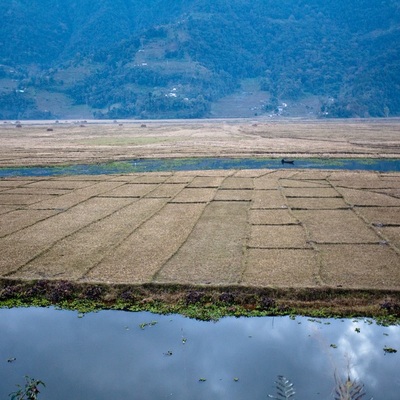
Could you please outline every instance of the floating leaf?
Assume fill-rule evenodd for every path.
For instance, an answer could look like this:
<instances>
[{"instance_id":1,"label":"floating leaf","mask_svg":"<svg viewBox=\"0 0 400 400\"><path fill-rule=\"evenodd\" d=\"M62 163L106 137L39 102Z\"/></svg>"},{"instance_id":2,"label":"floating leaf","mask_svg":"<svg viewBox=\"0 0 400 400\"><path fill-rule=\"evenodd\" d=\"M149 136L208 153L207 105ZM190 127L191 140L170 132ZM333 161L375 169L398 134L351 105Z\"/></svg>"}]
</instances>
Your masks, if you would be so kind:
<instances>
[{"instance_id":1,"label":"floating leaf","mask_svg":"<svg viewBox=\"0 0 400 400\"><path fill-rule=\"evenodd\" d=\"M144 329L149 326L153 326L157 324L157 321L153 321L146 323L142 323L138 326L142 329Z\"/></svg>"},{"instance_id":2,"label":"floating leaf","mask_svg":"<svg viewBox=\"0 0 400 400\"><path fill-rule=\"evenodd\" d=\"M396 353L397 351L396 349L389 347L385 346L383 349L386 355L386 353Z\"/></svg>"}]
</instances>

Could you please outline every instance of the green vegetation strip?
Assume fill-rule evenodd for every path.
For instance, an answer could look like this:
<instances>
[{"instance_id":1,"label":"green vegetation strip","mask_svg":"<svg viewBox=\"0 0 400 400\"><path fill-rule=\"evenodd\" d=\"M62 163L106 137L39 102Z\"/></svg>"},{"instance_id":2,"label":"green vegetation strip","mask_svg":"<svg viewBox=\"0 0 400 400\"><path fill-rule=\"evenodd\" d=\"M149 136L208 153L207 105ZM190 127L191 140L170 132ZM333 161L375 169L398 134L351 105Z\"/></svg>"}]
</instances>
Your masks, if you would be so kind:
<instances>
[{"instance_id":1,"label":"green vegetation strip","mask_svg":"<svg viewBox=\"0 0 400 400\"><path fill-rule=\"evenodd\" d=\"M400 324L400 292L379 290L354 290L325 288L321 289L294 289L252 288L235 286L215 287L180 285L106 285L44 280L26 281L3 279L0 283L0 307L4 308L37 306L42 307L54 306L62 309L77 310L80 314L104 309L123 310L135 312L146 311L161 314L177 313L192 318L203 320L217 320L226 316L268 316L301 315L320 318L366 317L375 319L378 323L388 325Z\"/></svg>"}]
</instances>

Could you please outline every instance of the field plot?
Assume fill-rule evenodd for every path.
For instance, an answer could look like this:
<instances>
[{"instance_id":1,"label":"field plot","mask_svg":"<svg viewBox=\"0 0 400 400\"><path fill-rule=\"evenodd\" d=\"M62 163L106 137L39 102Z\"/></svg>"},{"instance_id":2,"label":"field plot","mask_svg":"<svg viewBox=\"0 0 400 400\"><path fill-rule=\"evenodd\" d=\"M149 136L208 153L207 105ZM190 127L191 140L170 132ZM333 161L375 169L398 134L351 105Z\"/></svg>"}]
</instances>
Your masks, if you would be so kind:
<instances>
[{"instance_id":1,"label":"field plot","mask_svg":"<svg viewBox=\"0 0 400 400\"><path fill-rule=\"evenodd\" d=\"M15 166L82 164L141 158L208 157L269 157L368 158L387 158L400 156L400 122L396 120L370 121L348 121L331 122L317 121L275 122L271 121L251 123L242 121L199 121L192 122L149 122L145 124L134 122L103 124L89 123L85 124L63 123L43 125L39 124L34 125L22 124L21 129L10 123L0 125L0 167Z\"/></svg>"},{"instance_id":2,"label":"field plot","mask_svg":"<svg viewBox=\"0 0 400 400\"><path fill-rule=\"evenodd\" d=\"M0 227L0 245L1 251L0 272L2 277L24 279L59 279L109 283L231 285L265 287L343 287L365 289L399 289L400 285L400 198L386 193L386 189L400 188L400 174L382 174L367 172L342 173L326 171L314 180L308 171L293 170L289 171L253 170L243 177L243 171L210 171L210 177L200 171L198 177L195 172L155 173L104 177L99 182L95 177L32 178L28 180L15 178L1 180L0 206L3 210Z\"/></svg>"},{"instance_id":3,"label":"field plot","mask_svg":"<svg viewBox=\"0 0 400 400\"><path fill-rule=\"evenodd\" d=\"M239 290L265 289L276 290L363 291L380 293L383 299L390 295L399 296L400 281L400 173L320 170L299 170L289 169L223 170L163 172L110 175L8 178L0 180L0 276L3 282L55 281L59 280L85 284L128 285L189 288L193 287L232 288ZM400 150L395 123L312 123L245 126L235 124L153 125L149 127L92 125L85 128L58 126L47 137L42 127L16 129L9 126L1 129L2 143L0 158L2 165L26 165L73 162L93 162L127 157L217 155L253 155L268 152L276 156L300 154L358 155L365 157L398 155ZM134 138L152 137L147 144Z\"/></svg>"}]
</instances>

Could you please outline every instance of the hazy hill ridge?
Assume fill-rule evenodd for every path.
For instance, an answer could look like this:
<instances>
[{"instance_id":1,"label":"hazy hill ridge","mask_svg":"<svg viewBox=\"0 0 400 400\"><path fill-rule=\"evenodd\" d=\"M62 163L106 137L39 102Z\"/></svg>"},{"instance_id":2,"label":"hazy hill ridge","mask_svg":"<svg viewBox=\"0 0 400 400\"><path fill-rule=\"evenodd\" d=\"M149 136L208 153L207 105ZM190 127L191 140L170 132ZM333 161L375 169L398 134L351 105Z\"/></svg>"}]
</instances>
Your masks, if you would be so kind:
<instances>
[{"instance_id":1,"label":"hazy hill ridge","mask_svg":"<svg viewBox=\"0 0 400 400\"><path fill-rule=\"evenodd\" d=\"M129 117L152 118L181 118L219 116L240 116L253 100L258 104L246 113L271 115L275 114L291 115L291 110L302 104L314 117L395 116L400 114L400 0L338 0L330 3L316 0L171 0L3 0L0 5L0 119L89 117L120 118ZM237 110L231 107L234 100L241 104Z\"/></svg>"}]
</instances>

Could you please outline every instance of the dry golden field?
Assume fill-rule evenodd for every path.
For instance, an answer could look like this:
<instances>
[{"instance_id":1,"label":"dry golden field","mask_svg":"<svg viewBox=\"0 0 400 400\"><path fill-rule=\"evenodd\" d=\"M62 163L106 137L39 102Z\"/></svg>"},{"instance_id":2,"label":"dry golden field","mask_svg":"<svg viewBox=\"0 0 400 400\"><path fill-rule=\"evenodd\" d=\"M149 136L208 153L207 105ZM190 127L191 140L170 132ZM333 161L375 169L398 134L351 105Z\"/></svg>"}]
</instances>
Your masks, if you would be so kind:
<instances>
[{"instance_id":1,"label":"dry golden field","mask_svg":"<svg viewBox=\"0 0 400 400\"><path fill-rule=\"evenodd\" d=\"M220 291L278 290L287 299L302 302L295 296L296 290L324 293L314 307L331 305L335 294L346 291L354 309L370 308L364 293L375 293L374 308L381 301L400 297L400 173L387 173L352 171L329 171L285 169L275 170L242 170L167 172L112 175L8 178L0 180L0 274L3 283L60 280L86 284L180 287L182 292L190 288L212 288ZM230 122L162 123L111 125L87 124L83 126L67 125L36 126L2 126L1 131L0 166L43 165L96 162L140 157L251 156L400 157L399 123L393 122L352 122L293 122L248 124Z\"/></svg>"},{"instance_id":2,"label":"dry golden field","mask_svg":"<svg viewBox=\"0 0 400 400\"><path fill-rule=\"evenodd\" d=\"M228 121L163 122L96 124L85 123L81 124L65 123L41 125L32 125L22 124L21 129L12 124L3 124L0 128L0 166L31 165L47 165L71 163L90 163L137 158L183 157L364 157L387 158L400 156L400 121L393 120L371 121L336 121L258 122Z\"/></svg>"}]
</instances>

